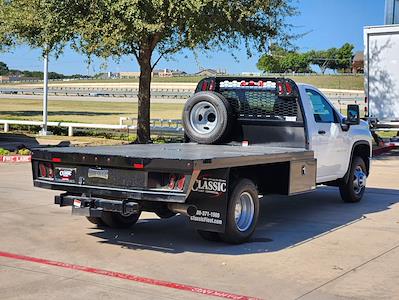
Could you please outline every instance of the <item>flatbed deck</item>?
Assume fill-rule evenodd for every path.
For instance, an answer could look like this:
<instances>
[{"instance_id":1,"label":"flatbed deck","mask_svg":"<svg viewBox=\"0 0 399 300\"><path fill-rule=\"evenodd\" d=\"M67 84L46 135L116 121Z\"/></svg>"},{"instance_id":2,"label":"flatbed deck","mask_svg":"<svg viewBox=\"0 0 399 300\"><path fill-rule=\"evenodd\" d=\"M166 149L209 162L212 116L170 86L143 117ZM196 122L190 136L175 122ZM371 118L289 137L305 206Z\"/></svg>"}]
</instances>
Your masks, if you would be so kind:
<instances>
[{"instance_id":1,"label":"flatbed deck","mask_svg":"<svg viewBox=\"0 0 399 300\"><path fill-rule=\"evenodd\" d=\"M281 147L261 145L248 146L234 145L203 145L191 143L178 143L174 144L152 144L140 145L136 144L116 146L78 147L63 147L43 148L38 152L33 154L33 158L41 159L49 159L57 155L65 157L67 162L79 162L75 159L75 155L79 155L80 163L83 163L82 156L87 155L85 163L89 164L94 163L93 156L97 157L97 161L100 165L106 157L118 157L122 159L126 159L142 160L154 163L157 161L167 162L174 161L177 163L176 167L181 168L183 164L191 163L189 169L202 169L230 167L285 161L292 161L313 158L313 152L303 148L299 148Z\"/></svg>"}]
</instances>

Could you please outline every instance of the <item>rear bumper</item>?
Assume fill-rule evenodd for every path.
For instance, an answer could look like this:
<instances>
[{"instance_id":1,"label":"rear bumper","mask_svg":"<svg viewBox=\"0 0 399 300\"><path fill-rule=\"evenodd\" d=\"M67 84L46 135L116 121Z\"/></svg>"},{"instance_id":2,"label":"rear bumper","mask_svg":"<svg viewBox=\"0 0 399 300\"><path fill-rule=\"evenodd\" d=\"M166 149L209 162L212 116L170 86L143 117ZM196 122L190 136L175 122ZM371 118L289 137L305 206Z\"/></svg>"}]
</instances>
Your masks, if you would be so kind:
<instances>
[{"instance_id":1,"label":"rear bumper","mask_svg":"<svg viewBox=\"0 0 399 300\"><path fill-rule=\"evenodd\" d=\"M108 187L94 186L65 183L48 181L47 180L35 179L34 182L34 186L48 189L64 191L75 194L80 194L87 193L85 194L95 195L99 197L112 197L123 199L127 199L149 201L167 202L174 203L184 203L186 200L186 193L168 192L160 191L142 190L138 190L118 188Z\"/></svg>"}]
</instances>

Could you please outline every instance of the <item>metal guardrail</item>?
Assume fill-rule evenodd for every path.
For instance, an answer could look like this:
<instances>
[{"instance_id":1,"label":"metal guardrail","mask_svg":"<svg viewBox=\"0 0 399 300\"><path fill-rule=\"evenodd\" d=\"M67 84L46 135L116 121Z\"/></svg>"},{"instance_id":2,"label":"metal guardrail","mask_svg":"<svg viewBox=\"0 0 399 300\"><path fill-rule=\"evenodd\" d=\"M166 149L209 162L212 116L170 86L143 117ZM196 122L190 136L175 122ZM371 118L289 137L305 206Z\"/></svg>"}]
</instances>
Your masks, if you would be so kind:
<instances>
[{"instance_id":1,"label":"metal guardrail","mask_svg":"<svg viewBox=\"0 0 399 300\"><path fill-rule=\"evenodd\" d=\"M116 88L86 88L82 87L70 88L58 87L60 88L49 88L48 93L54 96L75 96L98 97L126 97L137 98L138 94L138 89ZM194 92L190 89L164 89L159 88L155 89L151 89L151 98L176 99L188 99ZM0 94L11 95L43 95L43 89L39 88L0 88Z\"/></svg>"},{"instance_id":2,"label":"metal guardrail","mask_svg":"<svg viewBox=\"0 0 399 300\"><path fill-rule=\"evenodd\" d=\"M68 136L73 136L74 130L78 128L85 129L97 129L120 130L136 130L138 125L126 125L122 124L122 121L119 125L105 124L92 124L80 123L58 122L47 122L48 127L59 127L68 128ZM152 119L151 122L151 133L155 134L182 135L184 131L179 120L174 120ZM0 124L3 124L3 128L4 132L10 132L10 125L21 125L42 126L44 122L37 121L11 120L0 120ZM170 124L176 126L164 126L158 124Z\"/></svg>"}]
</instances>

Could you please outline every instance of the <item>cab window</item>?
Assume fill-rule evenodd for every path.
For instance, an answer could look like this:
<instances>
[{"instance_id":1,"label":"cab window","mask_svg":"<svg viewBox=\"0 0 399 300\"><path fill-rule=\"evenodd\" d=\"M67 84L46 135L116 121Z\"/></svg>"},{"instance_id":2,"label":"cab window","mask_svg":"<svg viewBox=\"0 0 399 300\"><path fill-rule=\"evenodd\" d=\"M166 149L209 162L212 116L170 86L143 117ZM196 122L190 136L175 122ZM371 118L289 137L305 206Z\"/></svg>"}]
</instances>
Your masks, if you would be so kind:
<instances>
[{"instance_id":1,"label":"cab window","mask_svg":"<svg viewBox=\"0 0 399 300\"><path fill-rule=\"evenodd\" d=\"M335 113L332 107L327 101L321 94L314 90L309 89L305 89L310 101L312 107L315 120L318 123L335 123L337 122L337 118Z\"/></svg>"}]
</instances>

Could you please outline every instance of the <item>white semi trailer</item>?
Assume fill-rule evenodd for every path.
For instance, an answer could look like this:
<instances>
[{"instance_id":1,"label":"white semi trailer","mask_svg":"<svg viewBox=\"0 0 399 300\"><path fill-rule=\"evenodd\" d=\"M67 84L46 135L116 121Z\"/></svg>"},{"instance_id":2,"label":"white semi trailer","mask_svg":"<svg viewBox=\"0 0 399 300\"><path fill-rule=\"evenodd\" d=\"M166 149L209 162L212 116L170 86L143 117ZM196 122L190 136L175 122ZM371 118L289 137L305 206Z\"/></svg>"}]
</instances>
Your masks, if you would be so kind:
<instances>
[{"instance_id":1,"label":"white semi trailer","mask_svg":"<svg viewBox=\"0 0 399 300\"><path fill-rule=\"evenodd\" d=\"M379 129L399 130L399 24L397 25L373 26L364 28L364 41L365 45L364 54L364 64L366 100L368 104L366 114L370 119L376 121L376 127Z\"/></svg>"}]
</instances>

